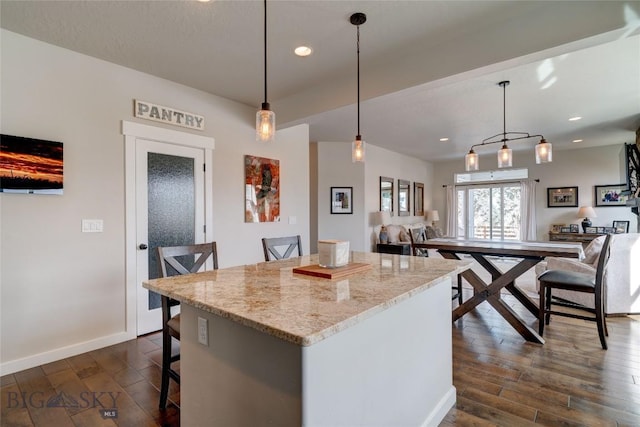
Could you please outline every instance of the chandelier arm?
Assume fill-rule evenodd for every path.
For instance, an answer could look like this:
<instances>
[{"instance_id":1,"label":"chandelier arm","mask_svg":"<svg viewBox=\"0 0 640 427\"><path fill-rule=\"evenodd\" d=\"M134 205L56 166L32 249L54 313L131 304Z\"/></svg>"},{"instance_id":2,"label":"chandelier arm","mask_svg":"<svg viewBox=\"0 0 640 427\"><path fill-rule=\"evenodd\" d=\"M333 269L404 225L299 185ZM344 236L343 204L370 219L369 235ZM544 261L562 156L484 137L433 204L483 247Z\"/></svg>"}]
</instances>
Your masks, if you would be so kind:
<instances>
[{"instance_id":1,"label":"chandelier arm","mask_svg":"<svg viewBox=\"0 0 640 427\"><path fill-rule=\"evenodd\" d=\"M475 147L493 144L519 140L532 138L539 137L544 139L544 136L539 134L531 135L529 133L521 132L508 132L505 134L497 134L491 137L487 138L480 143L475 144L471 146L471 150ZM522 135L522 136L511 138L506 138L506 135L510 134ZM503 139L491 141L490 140L499 136L503 136Z\"/></svg>"}]
</instances>

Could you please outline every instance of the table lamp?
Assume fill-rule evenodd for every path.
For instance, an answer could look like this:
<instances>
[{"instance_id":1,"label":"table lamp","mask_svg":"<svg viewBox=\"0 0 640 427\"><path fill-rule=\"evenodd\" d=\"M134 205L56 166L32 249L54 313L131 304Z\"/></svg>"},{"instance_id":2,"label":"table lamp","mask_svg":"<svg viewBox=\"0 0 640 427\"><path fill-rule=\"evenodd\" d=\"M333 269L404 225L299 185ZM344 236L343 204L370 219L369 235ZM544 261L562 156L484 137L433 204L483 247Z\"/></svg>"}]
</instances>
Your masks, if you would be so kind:
<instances>
[{"instance_id":1,"label":"table lamp","mask_svg":"<svg viewBox=\"0 0 640 427\"><path fill-rule=\"evenodd\" d=\"M430 210L426 212L426 219L428 223L430 221L432 226L435 226L435 224L438 220L439 222L439 214L437 210Z\"/></svg>"},{"instance_id":2,"label":"table lamp","mask_svg":"<svg viewBox=\"0 0 640 427\"><path fill-rule=\"evenodd\" d=\"M375 228L375 226L381 226L379 237L380 243L387 243L387 232L384 224L390 224L391 220L390 211L379 211L373 213L372 220L372 224Z\"/></svg>"},{"instance_id":3,"label":"table lamp","mask_svg":"<svg viewBox=\"0 0 640 427\"><path fill-rule=\"evenodd\" d=\"M579 208L579 211L577 216L580 218L584 218L582 222L583 233L586 233L586 229L587 227L591 227L592 223L589 217L595 218L597 216L593 208L589 206L583 206Z\"/></svg>"}]
</instances>

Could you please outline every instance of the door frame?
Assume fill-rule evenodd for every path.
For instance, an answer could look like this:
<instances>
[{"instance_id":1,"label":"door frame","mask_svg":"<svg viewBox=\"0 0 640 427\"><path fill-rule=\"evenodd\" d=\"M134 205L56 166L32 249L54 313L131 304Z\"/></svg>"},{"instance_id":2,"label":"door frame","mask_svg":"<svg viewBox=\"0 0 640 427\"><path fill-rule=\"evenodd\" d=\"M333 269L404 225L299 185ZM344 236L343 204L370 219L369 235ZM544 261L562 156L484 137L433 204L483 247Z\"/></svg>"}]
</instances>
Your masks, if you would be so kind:
<instances>
[{"instance_id":1,"label":"door frame","mask_svg":"<svg viewBox=\"0 0 640 427\"><path fill-rule=\"evenodd\" d=\"M214 138L122 120L122 133L125 138L125 258L126 316L125 325L127 333L134 339L137 334L137 318L136 314L137 300L137 285L136 281L137 269L137 260L136 205L137 194L136 185L136 143L138 138L163 143L203 149L205 166L204 188L205 196L205 223L206 227L205 236L206 241L213 241L212 208L213 193L212 188L213 180L212 176L213 152L215 145Z\"/></svg>"}]
</instances>

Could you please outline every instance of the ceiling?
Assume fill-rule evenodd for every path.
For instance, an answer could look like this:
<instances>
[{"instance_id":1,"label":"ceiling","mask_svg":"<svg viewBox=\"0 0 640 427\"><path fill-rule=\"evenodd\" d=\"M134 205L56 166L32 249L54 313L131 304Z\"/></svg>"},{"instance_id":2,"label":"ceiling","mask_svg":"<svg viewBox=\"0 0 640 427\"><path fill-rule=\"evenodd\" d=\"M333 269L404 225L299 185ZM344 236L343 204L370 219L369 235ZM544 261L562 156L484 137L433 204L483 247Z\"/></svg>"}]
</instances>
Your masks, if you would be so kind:
<instances>
[{"instance_id":1,"label":"ceiling","mask_svg":"<svg viewBox=\"0 0 640 427\"><path fill-rule=\"evenodd\" d=\"M512 82L506 89L506 130L542 134L557 150L632 142L640 125L640 1L424 1L270 0L268 4L268 100L276 113L278 128L309 122L311 141L351 141L356 133L356 28L348 22L353 12L366 12L368 21L360 27L361 134L368 143L422 159L436 161L463 157L472 145L503 131L503 89L496 84L504 79ZM217 0L206 3L193 1L0 1L1 26L5 29L256 107L264 100L263 65L263 5L262 1ZM305 59L293 55L292 50L301 43L313 47L314 53ZM510 143L512 150L530 149L538 139ZM476 150L480 155L496 152L498 148L483 147ZM582 120L568 122L568 118L581 115ZM189 105L173 107L189 110Z\"/></svg>"}]
</instances>

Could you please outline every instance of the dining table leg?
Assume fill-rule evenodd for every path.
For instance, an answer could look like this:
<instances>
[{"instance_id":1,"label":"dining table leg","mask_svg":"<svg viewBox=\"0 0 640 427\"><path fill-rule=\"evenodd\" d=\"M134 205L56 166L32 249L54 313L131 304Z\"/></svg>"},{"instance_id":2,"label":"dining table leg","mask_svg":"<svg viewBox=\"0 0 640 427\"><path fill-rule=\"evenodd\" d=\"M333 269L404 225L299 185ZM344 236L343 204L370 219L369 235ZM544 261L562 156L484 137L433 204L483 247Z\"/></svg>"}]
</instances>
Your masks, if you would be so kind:
<instances>
[{"instance_id":1,"label":"dining table leg","mask_svg":"<svg viewBox=\"0 0 640 427\"><path fill-rule=\"evenodd\" d=\"M457 320L486 300L519 334L528 341L544 344L544 339L533 329L527 325L517 313L501 299L500 292L505 287L531 312L534 307L537 314L537 306L514 284L515 279L537 264L540 260L536 258L524 258L512 268L503 273L488 260L480 255L472 255L492 276L493 280L489 285L476 273L471 270L467 270L460 274L474 287L474 295L452 311L452 321ZM455 252L439 251L443 257L449 259L460 259Z\"/></svg>"}]
</instances>

